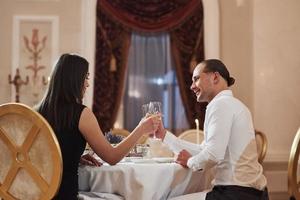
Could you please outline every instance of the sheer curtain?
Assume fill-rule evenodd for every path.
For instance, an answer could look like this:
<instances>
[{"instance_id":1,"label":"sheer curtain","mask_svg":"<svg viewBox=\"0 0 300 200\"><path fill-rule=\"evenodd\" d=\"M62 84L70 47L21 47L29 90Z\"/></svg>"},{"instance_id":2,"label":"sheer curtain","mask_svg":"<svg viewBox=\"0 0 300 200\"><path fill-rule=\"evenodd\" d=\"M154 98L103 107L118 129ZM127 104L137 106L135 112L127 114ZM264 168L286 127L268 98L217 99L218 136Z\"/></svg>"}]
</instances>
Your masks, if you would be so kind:
<instances>
[{"instance_id":1,"label":"sheer curtain","mask_svg":"<svg viewBox=\"0 0 300 200\"><path fill-rule=\"evenodd\" d=\"M182 103L176 78L175 69L171 56L170 43L170 39L169 34L165 33L152 35L144 35L133 31L131 38L131 43L129 51L125 90L123 99L124 111L124 129L133 130L140 120L142 116L142 105L151 101L162 101L163 119L165 127L174 132L177 133L189 127L186 118L184 108Z\"/></svg>"}]
</instances>

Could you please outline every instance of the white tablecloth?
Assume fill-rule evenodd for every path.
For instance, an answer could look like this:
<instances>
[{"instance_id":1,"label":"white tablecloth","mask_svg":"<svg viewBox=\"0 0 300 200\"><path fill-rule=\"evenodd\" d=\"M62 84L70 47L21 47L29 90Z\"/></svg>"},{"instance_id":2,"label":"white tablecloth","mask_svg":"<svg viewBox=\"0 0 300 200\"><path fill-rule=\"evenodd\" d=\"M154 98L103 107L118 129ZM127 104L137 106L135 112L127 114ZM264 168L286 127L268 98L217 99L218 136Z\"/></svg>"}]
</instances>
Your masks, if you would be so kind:
<instances>
[{"instance_id":1,"label":"white tablecloth","mask_svg":"<svg viewBox=\"0 0 300 200\"><path fill-rule=\"evenodd\" d=\"M207 182L211 180L205 173L199 171L193 172L189 169L184 168L178 164L174 163L120 163L114 166L110 166L106 164L100 167L91 167L87 166L79 167L79 190L82 191L117 194L124 197L127 200L162 200L184 194L202 191L207 188L210 183Z\"/></svg>"}]
</instances>

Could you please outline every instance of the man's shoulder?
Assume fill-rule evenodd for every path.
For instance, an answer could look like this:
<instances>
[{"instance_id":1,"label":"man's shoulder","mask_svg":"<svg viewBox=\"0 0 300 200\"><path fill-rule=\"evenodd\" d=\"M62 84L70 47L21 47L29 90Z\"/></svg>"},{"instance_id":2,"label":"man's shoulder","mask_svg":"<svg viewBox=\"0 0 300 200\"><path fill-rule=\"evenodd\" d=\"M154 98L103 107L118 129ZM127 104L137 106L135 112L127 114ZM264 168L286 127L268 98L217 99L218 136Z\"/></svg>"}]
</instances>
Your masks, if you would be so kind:
<instances>
[{"instance_id":1,"label":"man's shoulder","mask_svg":"<svg viewBox=\"0 0 300 200\"><path fill-rule=\"evenodd\" d=\"M223 108L228 110L228 111L232 110L230 111L242 110L240 109L244 110L244 109L248 110L247 106L241 101L233 96L222 96L217 99L213 103L211 106L215 108Z\"/></svg>"}]
</instances>

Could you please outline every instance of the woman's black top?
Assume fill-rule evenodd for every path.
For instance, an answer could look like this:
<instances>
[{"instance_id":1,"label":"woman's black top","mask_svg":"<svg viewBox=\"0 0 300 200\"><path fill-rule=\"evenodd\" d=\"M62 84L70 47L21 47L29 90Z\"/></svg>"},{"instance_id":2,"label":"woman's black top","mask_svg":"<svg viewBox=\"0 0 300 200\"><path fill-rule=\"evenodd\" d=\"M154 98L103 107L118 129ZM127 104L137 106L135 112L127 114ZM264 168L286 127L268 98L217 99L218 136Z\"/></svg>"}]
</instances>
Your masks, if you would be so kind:
<instances>
[{"instance_id":1,"label":"woman's black top","mask_svg":"<svg viewBox=\"0 0 300 200\"><path fill-rule=\"evenodd\" d=\"M59 200L77 200L78 190L78 167L80 160L80 158L84 151L86 145L86 141L83 136L79 130L79 122L81 114L85 106L77 103L73 118L74 122L75 122L72 128L65 128L59 132L55 132L61 149L63 161L63 172L62 181L58 193L54 199Z\"/></svg>"}]
</instances>

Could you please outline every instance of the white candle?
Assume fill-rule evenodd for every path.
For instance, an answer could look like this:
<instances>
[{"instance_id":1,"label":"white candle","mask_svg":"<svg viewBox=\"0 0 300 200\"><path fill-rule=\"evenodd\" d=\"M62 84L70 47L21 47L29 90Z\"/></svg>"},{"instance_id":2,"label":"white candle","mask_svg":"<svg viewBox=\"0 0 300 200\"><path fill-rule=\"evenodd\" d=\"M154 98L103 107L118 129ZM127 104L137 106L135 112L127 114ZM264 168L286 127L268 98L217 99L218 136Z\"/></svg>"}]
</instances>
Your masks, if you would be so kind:
<instances>
[{"instance_id":1,"label":"white candle","mask_svg":"<svg viewBox=\"0 0 300 200\"><path fill-rule=\"evenodd\" d=\"M199 120L197 119L195 119L196 127L197 140L197 144L201 143L200 142L199 131Z\"/></svg>"}]
</instances>

